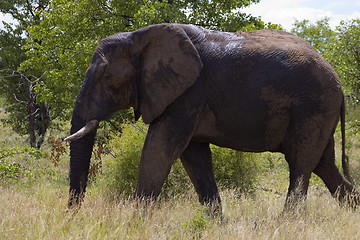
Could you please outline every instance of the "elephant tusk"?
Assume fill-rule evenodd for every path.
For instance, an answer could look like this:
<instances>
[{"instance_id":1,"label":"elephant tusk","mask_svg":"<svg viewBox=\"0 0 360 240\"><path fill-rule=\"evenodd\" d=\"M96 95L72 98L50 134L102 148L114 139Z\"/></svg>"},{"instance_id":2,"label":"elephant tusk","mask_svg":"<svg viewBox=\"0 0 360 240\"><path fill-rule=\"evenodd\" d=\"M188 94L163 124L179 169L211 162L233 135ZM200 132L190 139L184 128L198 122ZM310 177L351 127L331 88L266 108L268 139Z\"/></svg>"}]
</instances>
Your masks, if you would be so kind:
<instances>
[{"instance_id":1,"label":"elephant tusk","mask_svg":"<svg viewBox=\"0 0 360 240\"><path fill-rule=\"evenodd\" d=\"M88 134L90 132L97 128L99 125L99 121L97 120L90 120L85 126L75 133L65 138L64 141L68 141L69 142L77 140Z\"/></svg>"}]
</instances>

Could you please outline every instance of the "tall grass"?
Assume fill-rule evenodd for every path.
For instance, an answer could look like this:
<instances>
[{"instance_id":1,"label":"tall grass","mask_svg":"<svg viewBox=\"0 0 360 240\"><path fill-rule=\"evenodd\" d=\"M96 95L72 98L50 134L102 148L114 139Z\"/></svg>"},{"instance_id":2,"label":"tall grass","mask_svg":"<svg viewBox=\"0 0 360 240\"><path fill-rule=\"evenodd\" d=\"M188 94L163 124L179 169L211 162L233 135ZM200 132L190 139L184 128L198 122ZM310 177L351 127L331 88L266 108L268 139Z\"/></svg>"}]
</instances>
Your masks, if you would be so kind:
<instances>
[{"instance_id":1,"label":"tall grass","mask_svg":"<svg viewBox=\"0 0 360 240\"><path fill-rule=\"evenodd\" d=\"M240 197L233 191L222 191L223 205L223 216L216 218L208 216L203 206L199 205L193 192L188 192L171 199L160 201L147 207L125 198L117 201L110 201L90 189L82 208L76 211L66 211L67 189L54 187L52 183L44 183L21 189L9 187L0 187L0 210L2 217L0 224L0 239L360 239L360 229L359 212L342 208L327 194L321 194L317 191L310 191L306 209L296 214L281 214L285 196L265 191L258 191L255 197Z\"/></svg>"}]
</instances>

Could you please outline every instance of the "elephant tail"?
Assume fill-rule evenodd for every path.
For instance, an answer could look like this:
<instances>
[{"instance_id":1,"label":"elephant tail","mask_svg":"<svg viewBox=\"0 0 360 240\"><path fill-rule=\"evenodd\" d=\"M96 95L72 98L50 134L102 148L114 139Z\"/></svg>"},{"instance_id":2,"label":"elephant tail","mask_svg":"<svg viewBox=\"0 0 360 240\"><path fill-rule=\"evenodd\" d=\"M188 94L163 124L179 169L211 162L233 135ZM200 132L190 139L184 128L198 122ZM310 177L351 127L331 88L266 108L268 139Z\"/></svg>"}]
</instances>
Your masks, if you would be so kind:
<instances>
[{"instance_id":1,"label":"elephant tail","mask_svg":"<svg viewBox=\"0 0 360 240\"><path fill-rule=\"evenodd\" d=\"M341 125L342 146L342 162L343 172L346 178L349 182L353 183L353 181L350 175L349 168L349 159L345 152L345 100L343 97L343 101L341 107L341 113L340 117Z\"/></svg>"}]
</instances>

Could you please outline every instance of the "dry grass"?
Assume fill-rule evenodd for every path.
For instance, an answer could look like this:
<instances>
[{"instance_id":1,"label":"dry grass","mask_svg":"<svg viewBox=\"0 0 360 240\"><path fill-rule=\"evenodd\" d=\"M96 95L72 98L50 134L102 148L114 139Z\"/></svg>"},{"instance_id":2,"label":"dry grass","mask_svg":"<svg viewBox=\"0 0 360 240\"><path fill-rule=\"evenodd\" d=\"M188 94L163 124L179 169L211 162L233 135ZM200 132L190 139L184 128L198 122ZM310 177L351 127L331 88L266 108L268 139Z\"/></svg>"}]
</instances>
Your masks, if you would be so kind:
<instances>
[{"instance_id":1,"label":"dry grass","mask_svg":"<svg viewBox=\"0 0 360 240\"><path fill-rule=\"evenodd\" d=\"M132 201L125 199L118 202L109 202L98 192L90 189L82 208L76 212L66 212L67 190L61 187L57 188L51 183L44 183L26 188L0 187L0 210L2 218L0 228L0 239L360 239L360 221L359 211L354 211L342 208L327 194L321 194L323 189L310 191L309 198L306 204L307 208L296 214L281 214L285 196L259 190L255 197L238 197L231 191L222 191L223 205L223 218L210 218L206 213L206 209L198 204L196 197L192 192L170 200L160 202L147 209L138 206Z\"/></svg>"}]
</instances>

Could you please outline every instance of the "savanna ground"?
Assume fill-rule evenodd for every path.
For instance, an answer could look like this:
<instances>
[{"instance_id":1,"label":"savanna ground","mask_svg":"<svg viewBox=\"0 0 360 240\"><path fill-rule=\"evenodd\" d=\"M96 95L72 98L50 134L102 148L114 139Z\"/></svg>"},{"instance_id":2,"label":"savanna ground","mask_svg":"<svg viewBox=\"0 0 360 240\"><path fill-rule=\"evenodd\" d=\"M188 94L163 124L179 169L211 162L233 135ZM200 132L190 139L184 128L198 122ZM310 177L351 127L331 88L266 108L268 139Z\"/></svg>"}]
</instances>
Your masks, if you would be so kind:
<instances>
[{"instance_id":1,"label":"savanna ground","mask_svg":"<svg viewBox=\"0 0 360 240\"><path fill-rule=\"evenodd\" d=\"M102 159L103 165L101 173L90 181L84 204L78 211L67 210L68 186L68 152L60 156L57 167L51 160L51 146L50 141L52 137L58 139L67 133L53 131L49 133L49 138L42 150L42 155L25 149L18 149L16 154L6 153L5 149L13 149L26 145L26 139L15 134L7 127L1 124L0 140L0 166L1 182L0 191L0 239L360 239L360 210L353 210L342 207L331 197L324 185L317 177L312 177L306 207L293 214L282 214L288 182L287 166L281 154L259 153L250 159L251 169L255 169L256 175L250 175L255 180L248 184L252 190L239 194L239 190L222 187L221 193L223 208L223 216L215 218L208 215L205 207L199 204L193 188L187 180L181 180L180 184L166 183L170 186L183 189L179 193L163 194L158 202L146 208L133 201L128 195L114 197L116 192L109 182L117 180L114 176L114 156L127 150L113 142L112 145L115 149L112 154L103 155ZM347 138L348 142L347 149L354 179L359 183L359 138L348 129ZM337 131L337 161L340 162L340 135ZM136 163L132 168L136 173ZM247 172L241 174L247 176Z\"/></svg>"}]
</instances>

